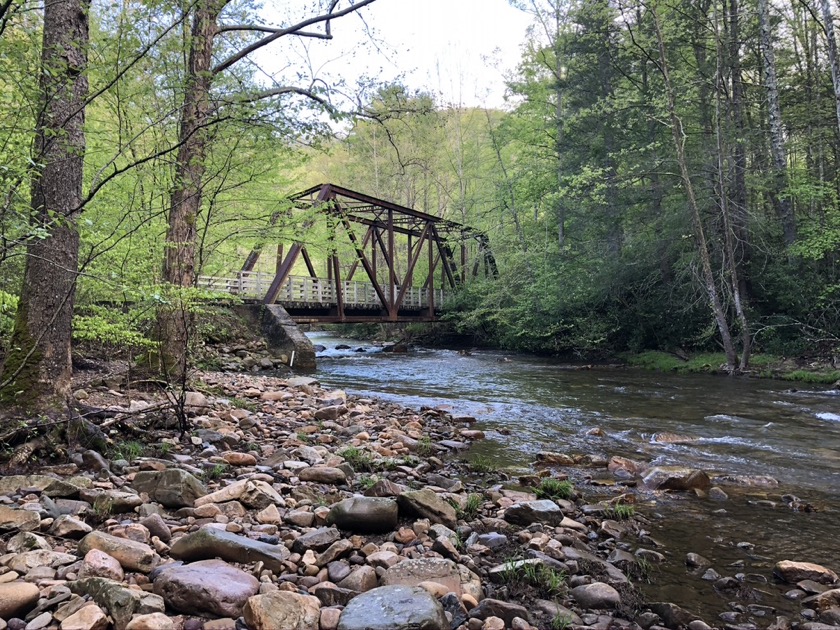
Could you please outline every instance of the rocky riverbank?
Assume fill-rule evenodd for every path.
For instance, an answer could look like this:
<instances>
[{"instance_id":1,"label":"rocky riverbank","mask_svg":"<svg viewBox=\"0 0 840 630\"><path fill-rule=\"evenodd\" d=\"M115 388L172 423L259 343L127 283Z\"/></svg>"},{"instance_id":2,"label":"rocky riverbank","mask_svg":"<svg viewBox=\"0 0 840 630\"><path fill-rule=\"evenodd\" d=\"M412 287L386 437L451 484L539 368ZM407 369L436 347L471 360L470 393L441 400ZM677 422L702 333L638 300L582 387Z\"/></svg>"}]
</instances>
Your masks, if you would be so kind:
<instances>
[{"instance_id":1,"label":"rocky riverbank","mask_svg":"<svg viewBox=\"0 0 840 630\"><path fill-rule=\"evenodd\" d=\"M0 477L0 630L165 629L336 630L472 630L588 628L709 628L673 603L644 603L634 582L648 579L652 566L669 561L650 535L647 521L633 510L633 491L618 484L608 501L588 502L566 477L563 466L583 464L608 469L620 482L632 487L633 461L581 462L567 455L545 454L531 475L505 484L490 464L470 467L456 456L484 435L467 419L440 409L411 410L323 388L307 376L282 379L252 375L204 373L199 391L188 393L185 406L193 431L179 439L172 438L176 421L171 404L140 391L119 392L94 382L75 395L91 406L114 447L105 455L82 447L67 454L69 461ZM796 584L803 605L802 630L818 630L840 620L840 594L835 573L814 565L778 564L776 578ZM721 624L726 628L790 627L792 620L765 615ZM693 491L707 482L695 474L674 490ZM723 587L745 590L743 578L718 576Z\"/></svg>"}]
</instances>

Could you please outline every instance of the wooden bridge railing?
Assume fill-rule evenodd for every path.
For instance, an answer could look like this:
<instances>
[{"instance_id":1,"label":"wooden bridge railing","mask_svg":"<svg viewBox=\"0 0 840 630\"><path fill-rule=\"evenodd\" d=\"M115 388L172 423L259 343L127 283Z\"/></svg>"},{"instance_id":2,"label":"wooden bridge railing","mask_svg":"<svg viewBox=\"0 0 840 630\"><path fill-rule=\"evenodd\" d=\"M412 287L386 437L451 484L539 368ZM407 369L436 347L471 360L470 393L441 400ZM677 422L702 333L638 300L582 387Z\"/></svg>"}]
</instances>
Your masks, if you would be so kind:
<instances>
[{"instance_id":1,"label":"wooden bridge railing","mask_svg":"<svg viewBox=\"0 0 840 630\"><path fill-rule=\"evenodd\" d=\"M313 306L336 305L338 300L335 281L305 276L289 276L280 289L276 301L282 305ZM233 294L245 299L263 299L271 284L274 276L257 272L239 272L236 276L228 277L198 276L198 287ZM381 303L372 284L358 281L341 281L341 287L344 304L349 307L380 307ZM430 289L409 287L405 292L401 307L405 309L423 309L429 306ZM444 300L444 290L434 289L434 305L442 304ZM395 298L399 293L400 287L396 287L394 291ZM390 298L386 290L386 299Z\"/></svg>"}]
</instances>

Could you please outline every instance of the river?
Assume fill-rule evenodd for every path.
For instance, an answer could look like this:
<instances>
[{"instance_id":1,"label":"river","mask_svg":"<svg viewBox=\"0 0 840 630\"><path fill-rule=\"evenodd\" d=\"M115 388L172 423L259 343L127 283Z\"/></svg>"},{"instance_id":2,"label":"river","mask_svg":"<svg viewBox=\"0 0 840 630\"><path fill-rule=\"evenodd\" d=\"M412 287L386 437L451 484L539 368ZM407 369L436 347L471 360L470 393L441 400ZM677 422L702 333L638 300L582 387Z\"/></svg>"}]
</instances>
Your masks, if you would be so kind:
<instances>
[{"instance_id":1,"label":"river","mask_svg":"<svg viewBox=\"0 0 840 630\"><path fill-rule=\"evenodd\" d=\"M341 339L330 333L310 333L313 342L328 347L319 355L317 376L327 386L342 388L354 394L394 401L409 407L446 405L453 413L474 416L488 439L473 446L468 456L485 458L514 475L528 470L538 451L624 456L655 465L689 465L715 475L768 475L779 480L779 488L724 488L731 498L722 502L675 494L666 496L641 491L639 512L650 520L650 537L663 543L661 551L672 558L665 568L652 571L652 584L645 587L650 597L679 603L716 626L718 614L730 611L734 596L716 593L712 585L682 566L687 551L704 555L720 575L748 574L749 585L760 590L760 604L797 618L800 606L781 596L788 587L772 584L772 565L783 559L817 562L840 572L840 499L836 493L840 479L840 394L825 387L778 381L698 375L680 375L623 369L574 366L531 356L478 351L466 357L450 350L413 349L409 354L389 354L369 343ZM578 470L571 474L585 494L607 492L603 487L586 483L592 471ZM659 431L697 438L689 444L660 444L651 439ZM767 625L769 611L755 606L734 620ZM779 497L790 493L817 508L815 512L794 511ZM604 437L587 435L589 429L601 428ZM352 346L349 350L335 350L340 343ZM760 575L771 581L762 585Z\"/></svg>"}]
</instances>

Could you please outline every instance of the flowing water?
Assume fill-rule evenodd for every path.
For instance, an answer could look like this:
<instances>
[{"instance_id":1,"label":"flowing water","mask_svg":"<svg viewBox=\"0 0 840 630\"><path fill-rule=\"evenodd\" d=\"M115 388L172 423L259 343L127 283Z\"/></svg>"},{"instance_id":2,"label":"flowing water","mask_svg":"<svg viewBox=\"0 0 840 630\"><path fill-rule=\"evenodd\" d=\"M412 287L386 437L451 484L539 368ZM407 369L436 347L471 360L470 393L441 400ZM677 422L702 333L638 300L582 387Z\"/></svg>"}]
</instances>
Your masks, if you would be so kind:
<instances>
[{"instance_id":1,"label":"flowing water","mask_svg":"<svg viewBox=\"0 0 840 630\"><path fill-rule=\"evenodd\" d=\"M649 596L678 603L702 615L714 626L716 614L729 610L734 597L717 594L712 585L682 567L684 555L690 551L706 556L721 575L747 574L749 585L766 592L759 603L776 608L780 614L798 615L800 606L780 597L786 588L772 583L771 572L774 562L784 559L818 562L840 571L840 496L840 393L820 386L702 375L678 375L610 368L585 369L541 358L481 351L465 357L454 351L417 349L406 355L385 353L371 344L345 340L321 332L309 334L314 343L328 347L319 355L317 376L324 384L360 395L390 400L411 407L445 405L457 414L474 416L489 438L471 447L470 457L492 458L496 466L525 472L539 450L624 456L656 465L687 465L713 474L770 476L780 480L779 488L725 488L731 499L721 503L685 495L658 496L642 492L640 512L650 519L651 537L664 543L662 551L673 558L665 570L653 571ZM815 512L794 511L779 498L787 492L818 508ZM660 444L651 439L659 431L696 438L687 444ZM763 623L759 614L770 612L757 607L737 620ZM595 426L603 430L605 437L586 435ZM586 471L577 471L583 492ZM351 345L349 350L334 350L341 343ZM771 580L761 585L759 574Z\"/></svg>"}]
</instances>

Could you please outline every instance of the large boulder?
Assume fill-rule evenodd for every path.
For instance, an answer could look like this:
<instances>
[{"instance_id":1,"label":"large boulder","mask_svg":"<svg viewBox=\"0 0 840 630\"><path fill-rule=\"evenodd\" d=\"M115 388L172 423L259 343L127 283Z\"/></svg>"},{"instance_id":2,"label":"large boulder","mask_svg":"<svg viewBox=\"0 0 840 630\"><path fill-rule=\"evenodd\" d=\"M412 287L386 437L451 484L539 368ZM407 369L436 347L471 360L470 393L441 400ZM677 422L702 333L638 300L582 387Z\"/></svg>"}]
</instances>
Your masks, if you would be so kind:
<instances>
[{"instance_id":1,"label":"large boulder","mask_svg":"<svg viewBox=\"0 0 840 630\"><path fill-rule=\"evenodd\" d=\"M387 569L381 579L382 586L417 586L424 582L434 582L440 584L446 588L446 592L454 592L459 595L468 594L479 601L483 596L480 578L466 567L447 559L431 557L404 560Z\"/></svg>"},{"instance_id":2,"label":"large boulder","mask_svg":"<svg viewBox=\"0 0 840 630\"><path fill-rule=\"evenodd\" d=\"M41 520L37 511L11 508L0 504L0 531L22 530L27 531L38 529Z\"/></svg>"},{"instance_id":3,"label":"large boulder","mask_svg":"<svg viewBox=\"0 0 840 630\"><path fill-rule=\"evenodd\" d=\"M642 480L647 488L658 490L694 491L705 495L711 487L711 480L705 472L684 467L676 466L656 466L645 471Z\"/></svg>"},{"instance_id":4,"label":"large boulder","mask_svg":"<svg viewBox=\"0 0 840 630\"><path fill-rule=\"evenodd\" d=\"M805 580L811 580L823 584L834 584L838 579L838 575L833 571L827 568L817 564L806 562L799 562L784 560L779 562L775 565L773 573L781 580L788 583L796 583Z\"/></svg>"},{"instance_id":5,"label":"large boulder","mask_svg":"<svg viewBox=\"0 0 840 630\"><path fill-rule=\"evenodd\" d=\"M340 485L345 484L347 480L345 472L341 469L333 467L321 466L312 466L299 471L298 476L301 481Z\"/></svg>"},{"instance_id":6,"label":"large boulder","mask_svg":"<svg viewBox=\"0 0 840 630\"><path fill-rule=\"evenodd\" d=\"M396 527L398 520L398 506L395 500L388 498L355 496L333 504L327 517L327 524L334 525L341 529L354 531L375 533L391 531Z\"/></svg>"},{"instance_id":7,"label":"large boulder","mask_svg":"<svg viewBox=\"0 0 840 630\"><path fill-rule=\"evenodd\" d=\"M0 619L7 620L16 617L21 617L35 606L38 601L40 592L38 587L35 584L19 581L0 584Z\"/></svg>"},{"instance_id":8,"label":"large boulder","mask_svg":"<svg viewBox=\"0 0 840 630\"><path fill-rule=\"evenodd\" d=\"M76 580L69 584L71 590L78 595L88 595L101 607L106 610L113 620L116 630L123 630L131 620L134 614L142 614L162 613L165 609L165 603L159 595L140 590L130 589L115 581L103 578L96 577Z\"/></svg>"},{"instance_id":9,"label":"large boulder","mask_svg":"<svg viewBox=\"0 0 840 630\"><path fill-rule=\"evenodd\" d=\"M614 609L621 605L621 597L617 590L608 584L600 582L594 582L592 583L579 586L572 589L571 594L581 608L590 609Z\"/></svg>"},{"instance_id":10,"label":"large boulder","mask_svg":"<svg viewBox=\"0 0 840 630\"><path fill-rule=\"evenodd\" d=\"M156 552L147 544L124 538L120 538L98 531L94 531L84 537L80 542L77 548L77 553L82 556L86 555L91 549L97 549L115 558L123 568L144 573L148 573L156 567L160 560Z\"/></svg>"},{"instance_id":11,"label":"large boulder","mask_svg":"<svg viewBox=\"0 0 840 630\"><path fill-rule=\"evenodd\" d=\"M259 581L251 575L220 560L202 560L191 564L164 568L154 581L154 592L163 597L167 605L181 612L191 614L201 614L210 613L222 617L238 618L242 613L243 608L248 599L259 592Z\"/></svg>"},{"instance_id":12,"label":"large boulder","mask_svg":"<svg viewBox=\"0 0 840 630\"><path fill-rule=\"evenodd\" d=\"M0 495L12 495L23 489L37 489L41 491L49 497L73 497L78 495L80 488L66 481L45 475L36 475L10 475L0 476Z\"/></svg>"},{"instance_id":13,"label":"large boulder","mask_svg":"<svg viewBox=\"0 0 840 630\"><path fill-rule=\"evenodd\" d=\"M427 518L433 523L439 523L454 528L457 524L457 517L454 507L447 502L436 493L428 488L418 490L410 490L399 495L398 500L399 508L409 516L417 516L421 518Z\"/></svg>"},{"instance_id":14,"label":"large boulder","mask_svg":"<svg viewBox=\"0 0 840 630\"><path fill-rule=\"evenodd\" d=\"M197 499L207 494L207 489L199 480L187 471L176 468L169 468L163 471L141 471L135 475L132 485L137 492L146 492L152 500L158 502L166 507L173 508L192 506Z\"/></svg>"},{"instance_id":15,"label":"large boulder","mask_svg":"<svg viewBox=\"0 0 840 630\"><path fill-rule=\"evenodd\" d=\"M318 630L320 617L320 602L316 597L283 591L276 591L265 594L252 596L245 604L243 614L248 627L254 630Z\"/></svg>"},{"instance_id":16,"label":"large boulder","mask_svg":"<svg viewBox=\"0 0 840 630\"><path fill-rule=\"evenodd\" d=\"M195 499L194 506L198 507L212 503L222 503L230 501L239 501L248 507L259 510L263 509L272 504L283 506L284 501L278 492L269 484L261 480L243 479L210 494Z\"/></svg>"},{"instance_id":17,"label":"large boulder","mask_svg":"<svg viewBox=\"0 0 840 630\"><path fill-rule=\"evenodd\" d=\"M553 526L558 526L563 521L564 515L561 507L553 501L546 499L534 501L528 501L517 503L511 506L505 511L504 518L508 522L519 525L526 526L536 523L541 523Z\"/></svg>"},{"instance_id":18,"label":"large boulder","mask_svg":"<svg viewBox=\"0 0 840 630\"><path fill-rule=\"evenodd\" d=\"M283 545L275 545L255 540L212 527L204 527L198 531L182 537L175 541L170 550L170 556L178 560L191 561L218 558L231 562L248 563L260 561L264 562L266 568L279 572L285 571L283 562L290 557L290 551Z\"/></svg>"},{"instance_id":19,"label":"large boulder","mask_svg":"<svg viewBox=\"0 0 840 630\"><path fill-rule=\"evenodd\" d=\"M342 612L339 619L338 630L449 630L450 626L442 606L435 598L422 588L407 586L394 585L380 587L359 595L350 601Z\"/></svg>"}]
</instances>

